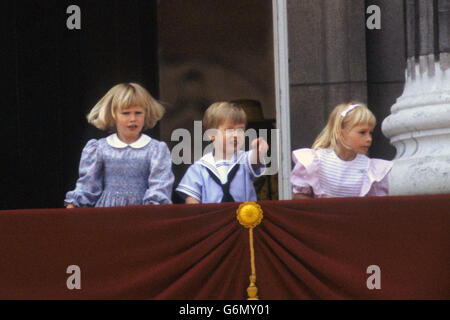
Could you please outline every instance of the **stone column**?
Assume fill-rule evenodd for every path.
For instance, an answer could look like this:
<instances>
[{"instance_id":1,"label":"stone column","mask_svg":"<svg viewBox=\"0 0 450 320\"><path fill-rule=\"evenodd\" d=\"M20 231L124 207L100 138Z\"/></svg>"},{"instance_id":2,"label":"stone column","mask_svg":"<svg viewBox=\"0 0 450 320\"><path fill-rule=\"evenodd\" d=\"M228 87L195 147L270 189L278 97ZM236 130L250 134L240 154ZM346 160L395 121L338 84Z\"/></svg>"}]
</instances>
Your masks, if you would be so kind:
<instances>
[{"instance_id":1,"label":"stone column","mask_svg":"<svg viewBox=\"0 0 450 320\"><path fill-rule=\"evenodd\" d=\"M390 195L401 195L450 193L450 0L405 0L407 62L405 87L403 93L392 107L390 116L386 118L382 124L382 131L395 147L397 152L390 178Z\"/></svg>"}]
</instances>

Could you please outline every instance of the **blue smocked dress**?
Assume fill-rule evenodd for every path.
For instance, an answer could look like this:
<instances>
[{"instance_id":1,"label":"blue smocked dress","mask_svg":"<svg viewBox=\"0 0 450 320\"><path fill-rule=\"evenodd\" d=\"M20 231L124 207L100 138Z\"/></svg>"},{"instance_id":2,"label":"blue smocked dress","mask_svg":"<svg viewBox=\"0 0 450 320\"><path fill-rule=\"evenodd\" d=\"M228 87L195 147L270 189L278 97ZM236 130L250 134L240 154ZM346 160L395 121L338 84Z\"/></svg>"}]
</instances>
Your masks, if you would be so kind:
<instances>
[{"instance_id":1,"label":"blue smocked dress","mask_svg":"<svg viewBox=\"0 0 450 320\"><path fill-rule=\"evenodd\" d=\"M97 140L93 139L88 142L83 150L80 162L79 175L75 190L66 193L65 205L71 203L78 207L94 206L99 207L127 206L131 205L171 203L172 188L174 180L174 176L171 169L171 159L170 152L166 144L143 134L138 140L131 144L127 144L121 141L115 133L105 138Z\"/></svg>"}]
</instances>

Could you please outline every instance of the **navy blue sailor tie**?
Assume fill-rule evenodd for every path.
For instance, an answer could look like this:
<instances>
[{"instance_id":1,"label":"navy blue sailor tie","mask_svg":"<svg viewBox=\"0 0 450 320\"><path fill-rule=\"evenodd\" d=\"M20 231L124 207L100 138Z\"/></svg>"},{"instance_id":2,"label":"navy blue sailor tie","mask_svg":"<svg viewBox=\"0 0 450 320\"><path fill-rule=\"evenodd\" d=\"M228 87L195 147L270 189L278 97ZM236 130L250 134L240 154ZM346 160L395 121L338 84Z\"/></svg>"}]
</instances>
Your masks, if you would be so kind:
<instances>
[{"instance_id":1,"label":"navy blue sailor tie","mask_svg":"<svg viewBox=\"0 0 450 320\"><path fill-rule=\"evenodd\" d=\"M231 170L228 174L227 178L227 182L224 184L222 184L218 177L208 168L206 168L212 179L220 186L221 186L223 193L223 197L221 201L222 202L235 202L235 201L233 197L230 193L230 185L236 174L240 166L240 164L236 164Z\"/></svg>"}]
</instances>

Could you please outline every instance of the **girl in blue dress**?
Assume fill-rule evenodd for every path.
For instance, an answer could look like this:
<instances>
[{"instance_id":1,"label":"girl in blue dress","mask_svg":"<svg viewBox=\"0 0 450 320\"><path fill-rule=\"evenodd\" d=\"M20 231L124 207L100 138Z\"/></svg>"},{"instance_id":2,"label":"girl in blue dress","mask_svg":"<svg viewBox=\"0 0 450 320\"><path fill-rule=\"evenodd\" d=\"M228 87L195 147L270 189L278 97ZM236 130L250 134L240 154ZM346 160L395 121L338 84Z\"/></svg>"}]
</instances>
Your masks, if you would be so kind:
<instances>
[{"instance_id":1,"label":"girl in blue dress","mask_svg":"<svg viewBox=\"0 0 450 320\"><path fill-rule=\"evenodd\" d=\"M122 83L111 88L106 94L93 108L87 116L88 122L102 130L116 131L107 137L99 140L93 139L88 142L82 152L79 169L79 178L76 183L75 189L66 194L65 202L66 208L95 206L105 207L171 203L172 186L174 181L174 177L171 168L171 156L167 145L142 133L143 130L154 127L163 116L164 108L141 86L135 83Z\"/></svg>"}]
</instances>

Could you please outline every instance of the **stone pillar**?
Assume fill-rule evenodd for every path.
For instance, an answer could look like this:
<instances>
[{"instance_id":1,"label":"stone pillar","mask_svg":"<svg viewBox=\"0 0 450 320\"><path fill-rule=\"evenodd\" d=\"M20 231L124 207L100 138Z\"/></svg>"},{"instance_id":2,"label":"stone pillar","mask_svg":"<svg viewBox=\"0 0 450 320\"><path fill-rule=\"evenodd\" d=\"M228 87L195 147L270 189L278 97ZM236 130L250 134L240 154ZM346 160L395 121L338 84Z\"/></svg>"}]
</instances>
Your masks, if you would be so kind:
<instances>
[{"instance_id":1,"label":"stone pillar","mask_svg":"<svg viewBox=\"0 0 450 320\"><path fill-rule=\"evenodd\" d=\"M390 178L390 195L401 195L450 193L450 0L405 0L407 62L405 87L403 93L392 107L390 116L385 119L382 125L382 131L395 147L397 152Z\"/></svg>"}]
</instances>

